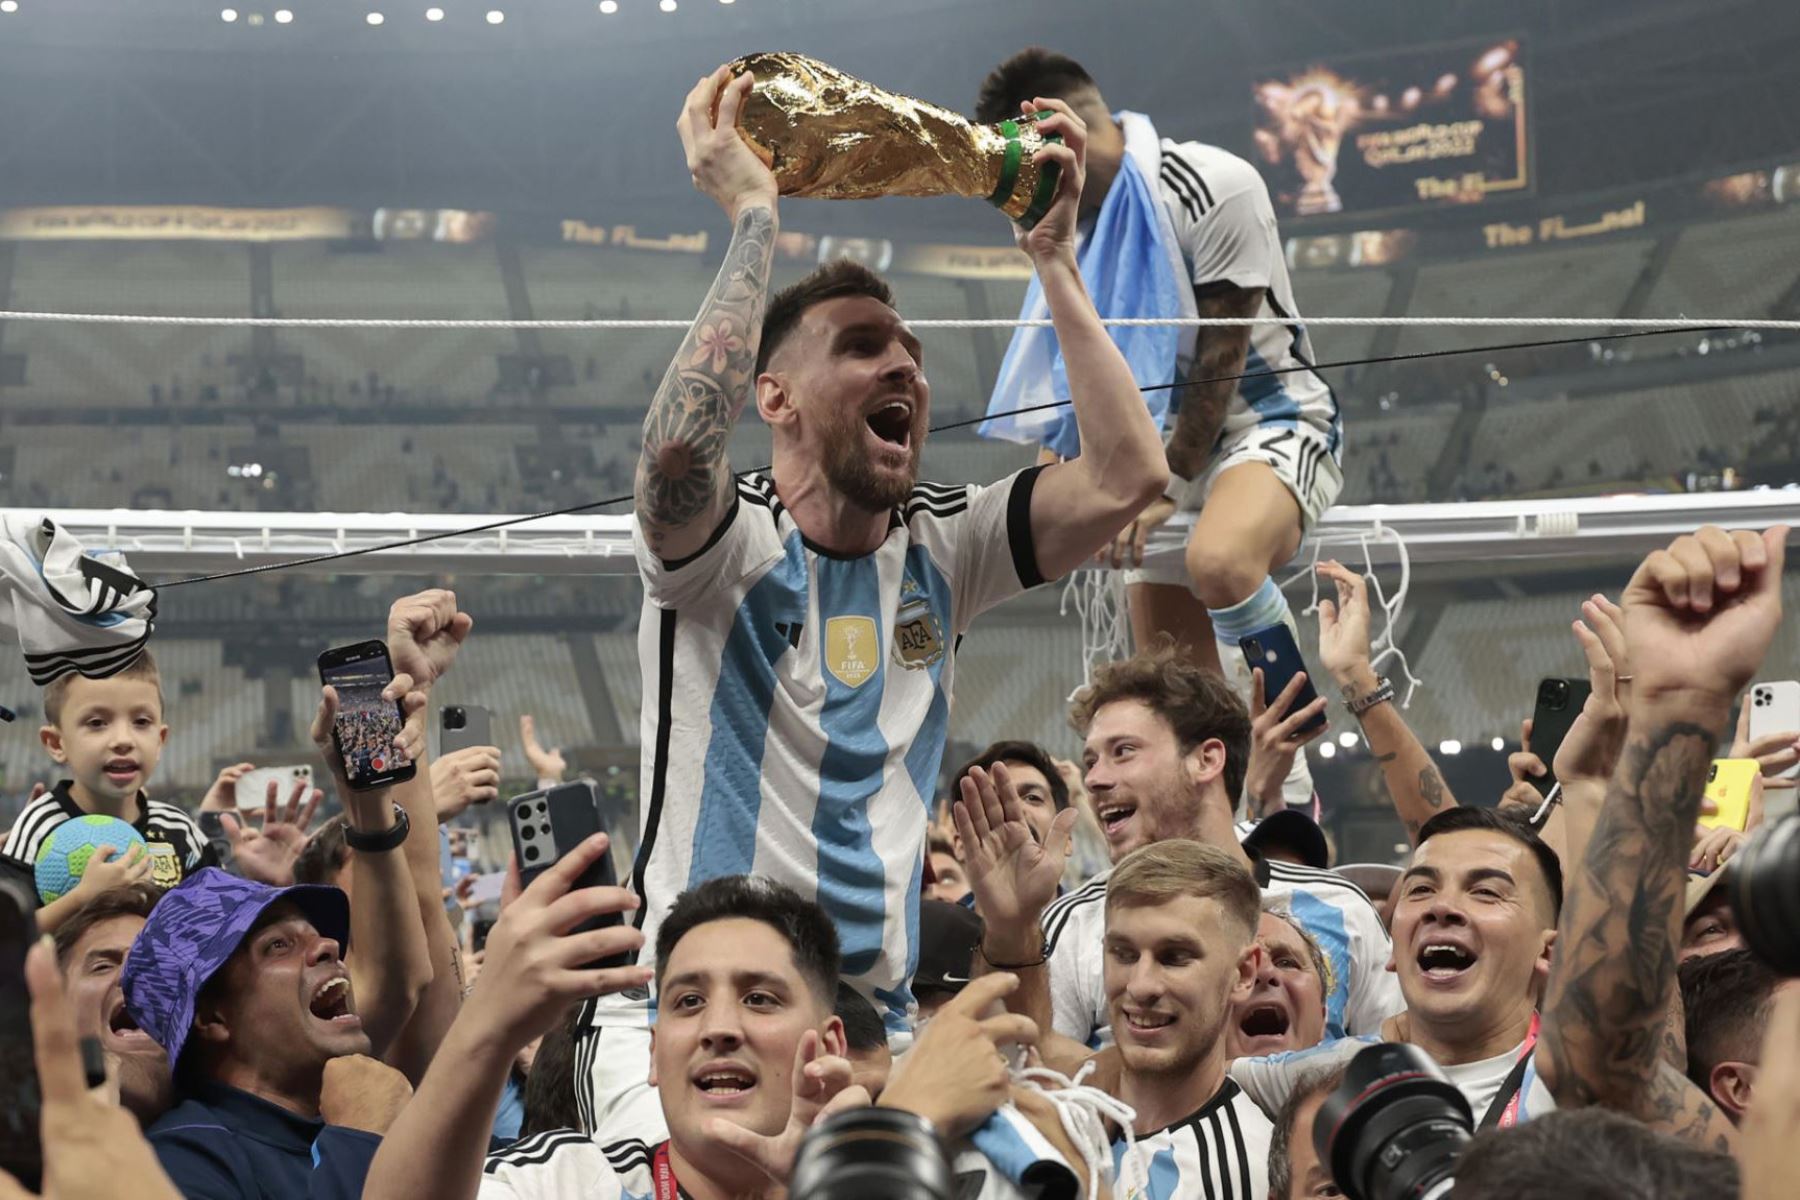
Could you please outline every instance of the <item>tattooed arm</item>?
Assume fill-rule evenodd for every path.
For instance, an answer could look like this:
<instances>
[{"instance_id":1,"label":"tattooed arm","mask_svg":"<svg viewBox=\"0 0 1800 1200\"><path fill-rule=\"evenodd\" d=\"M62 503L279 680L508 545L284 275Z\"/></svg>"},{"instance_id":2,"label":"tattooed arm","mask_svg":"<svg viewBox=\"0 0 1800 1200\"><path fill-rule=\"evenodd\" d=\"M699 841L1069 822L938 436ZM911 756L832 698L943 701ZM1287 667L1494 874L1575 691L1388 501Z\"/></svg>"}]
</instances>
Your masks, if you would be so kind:
<instances>
[{"instance_id":1,"label":"tattooed arm","mask_svg":"<svg viewBox=\"0 0 1800 1200\"><path fill-rule=\"evenodd\" d=\"M1665 1060L1665 1032L1675 989L1686 859L1716 736L1729 719L1732 697L1755 673L1779 623L1784 527L1761 535L1708 528L1646 558L1625 592L1623 623L1634 679L1626 744L1579 866L1569 874L1536 1055L1539 1072L1562 1108L1602 1104L1687 1140L1728 1152L1736 1142L1732 1124L1703 1093Z\"/></svg>"},{"instance_id":2,"label":"tattooed arm","mask_svg":"<svg viewBox=\"0 0 1800 1200\"><path fill-rule=\"evenodd\" d=\"M1201 328L1190 378L1217 381L1181 387L1174 429L1165 448L1170 471L1184 479L1194 479L1206 469L1232 397L1240 385L1233 376L1243 373L1252 334L1249 326ZM1204 318L1244 318L1260 313L1266 288L1244 288L1227 282L1196 288L1197 316Z\"/></svg>"},{"instance_id":3,"label":"tattooed arm","mask_svg":"<svg viewBox=\"0 0 1800 1200\"><path fill-rule=\"evenodd\" d=\"M1427 751L1407 725L1395 704L1387 701L1363 711L1358 718L1370 750L1381 767L1384 781L1409 838L1415 845L1423 824L1444 809L1457 803ZM1337 683L1347 707L1376 691L1380 683L1369 658L1369 611L1365 578L1334 561L1319 564L1318 575L1336 585L1337 601L1320 600L1320 660Z\"/></svg>"},{"instance_id":4,"label":"tattooed arm","mask_svg":"<svg viewBox=\"0 0 1800 1200\"><path fill-rule=\"evenodd\" d=\"M732 481L725 445L753 386L777 225L775 178L737 134L736 119L753 81L747 73L726 84L728 72L722 67L690 91L678 125L695 185L720 203L735 225L720 273L656 392L643 427L643 445L635 481L635 510L645 541L660 558L672 561L698 552L729 509ZM720 96L717 123L710 113L714 95Z\"/></svg>"}]
</instances>

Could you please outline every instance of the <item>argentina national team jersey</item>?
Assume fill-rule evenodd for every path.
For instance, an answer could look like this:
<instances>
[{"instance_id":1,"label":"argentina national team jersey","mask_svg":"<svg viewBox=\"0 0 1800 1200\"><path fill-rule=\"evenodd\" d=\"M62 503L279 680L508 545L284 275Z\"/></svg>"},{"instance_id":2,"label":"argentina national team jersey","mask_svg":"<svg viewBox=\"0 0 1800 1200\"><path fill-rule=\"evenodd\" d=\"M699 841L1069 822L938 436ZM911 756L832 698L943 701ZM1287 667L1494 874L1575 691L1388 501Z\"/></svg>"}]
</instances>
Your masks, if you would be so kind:
<instances>
[{"instance_id":1,"label":"argentina national team jersey","mask_svg":"<svg viewBox=\"0 0 1800 1200\"><path fill-rule=\"evenodd\" d=\"M1285 323L1252 326L1245 372L1305 367L1317 361L1296 303L1267 186L1253 164L1216 146L1163 139L1158 192L1170 217L1196 289L1217 282L1267 290L1258 316L1278 317ZM1341 416L1336 396L1318 372L1304 369L1240 381L1229 405L1219 440L1259 425L1292 428L1304 422L1324 434L1330 454L1341 463L1343 442Z\"/></svg>"},{"instance_id":2,"label":"argentina national team jersey","mask_svg":"<svg viewBox=\"0 0 1800 1200\"><path fill-rule=\"evenodd\" d=\"M1335 873L1268 860L1257 867L1264 899L1279 899L1321 946L1333 976L1326 991L1327 1037L1378 1033L1385 1018L1405 1009L1397 977L1386 969L1392 945L1373 904L1359 888ZM1043 919L1055 1031L1095 1048L1111 1044L1104 980L1104 899L1109 870L1049 905Z\"/></svg>"},{"instance_id":3,"label":"argentina national team jersey","mask_svg":"<svg viewBox=\"0 0 1800 1200\"><path fill-rule=\"evenodd\" d=\"M1113 1143L1116 1183L1112 1192L1118 1200L1265 1200L1268 1194L1268 1155L1273 1133L1272 1122L1230 1078L1198 1112L1162 1130L1137 1137L1137 1164L1128 1161L1128 1146L1122 1139Z\"/></svg>"},{"instance_id":4,"label":"argentina national team jersey","mask_svg":"<svg viewBox=\"0 0 1800 1200\"><path fill-rule=\"evenodd\" d=\"M659 924L678 893L714 877L748 872L773 878L820 902L837 925L846 977L883 1009L891 1030L902 1028L909 1007L927 820L945 746L957 643L978 613L1041 581L1030 536L1030 501L1038 470L1031 467L990 486L919 484L892 517L886 540L870 554L844 558L809 543L765 475L740 478L732 509L706 546L686 560L663 562L633 536L646 596L638 635L643 681L640 849L634 876L649 963Z\"/></svg>"}]
</instances>

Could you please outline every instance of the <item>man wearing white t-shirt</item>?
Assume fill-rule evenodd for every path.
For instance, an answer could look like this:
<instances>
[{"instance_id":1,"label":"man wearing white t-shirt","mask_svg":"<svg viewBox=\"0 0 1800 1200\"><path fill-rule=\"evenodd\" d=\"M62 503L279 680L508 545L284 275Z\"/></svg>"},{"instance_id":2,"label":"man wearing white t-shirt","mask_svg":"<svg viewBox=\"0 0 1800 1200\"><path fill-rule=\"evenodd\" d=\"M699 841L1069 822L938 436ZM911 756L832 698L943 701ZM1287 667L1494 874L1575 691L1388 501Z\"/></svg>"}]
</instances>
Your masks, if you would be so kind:
<instances>
[{"instance_id":1,"label":"man wearing white t-shirt","mask_svg":"<svg viewBox=\"0 0 1800 1200\"><path fill-rule=\"evenodd\" d=\"M1405 1007L1393 975L1385 970L1391 947L1374 905L1355 885L1327 871L1270 861L1255 862L1241 849L1232 820L1248 759L1250 721L1242 702L1221 678L1166 648L1100 667L1075 703L1071 718L1085 736L1086 784L1115 864L1134 849L1171 837L1195 840L1231 853L1252 870L1266 897L1286 900L1289 913L1318 941L1330 963L1334 983L1327 997L1327 1037L1378 1032L1382 1020ZM1107 1041L1102 942L1108 871L1042 909L1041 934L1034 923L1017 929L998 927L990 914L987 948L997 966L1046 959L1054 1032L1094 1047Z\"/></svg>"},{"instance_id":2,"label":"man wearing white t-shirt","mask_svg":"<svg viewBox=\"0 0 1800 1200\"><path fill-rule=\"evenodd\" d=\"M720 274L649 408L636 484L636 555L646 593L638 640L644 680L641 845L633 877L649 946L673 896L712 877L754 871L817 897L841 932L845 977L873 1002L896 1035L906 1030L929 805L944 749L957 643L980 612L1019 592L1068 572L1103 546L1160 492L1167 475L1160 445L1128 367L1098 319L1074 262L1075 211L1082 183L1083 126L1059 101L1039 127L1064 139L1037 152L1062 173L1050 211L1020 238L1048 297L1089 448L1080 461L1021 472L990 487L922 485L916 477L931 412L924 349L895 310L886 284L860 264L835 262L770 300L768 284L777 229L776 179L734 128L752 81L722 69L695 86L678 123L695 185L722 205L735 226ZM619 1104L653 1117L642 1095L652 1001L643 996L597 1004L577 1065L599 1095L580 1097L590 1127L631 1135ZM772 435L772 469L735 479L724 448L742 409L752 400Z\"/></svg>"}]
</instances>

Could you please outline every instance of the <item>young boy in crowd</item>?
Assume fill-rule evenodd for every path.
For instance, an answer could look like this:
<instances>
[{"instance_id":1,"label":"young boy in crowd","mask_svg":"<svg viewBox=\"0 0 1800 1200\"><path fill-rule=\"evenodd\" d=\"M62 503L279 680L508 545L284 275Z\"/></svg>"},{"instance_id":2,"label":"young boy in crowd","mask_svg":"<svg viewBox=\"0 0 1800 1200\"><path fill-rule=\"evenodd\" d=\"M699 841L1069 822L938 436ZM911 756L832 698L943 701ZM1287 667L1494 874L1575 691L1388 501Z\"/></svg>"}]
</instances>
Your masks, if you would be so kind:
<instances>
[{"instance_id":1,"label":"young boy in crowd","mask_svg":"<svg viewBox=\"0 0 1800 1200\"><path fill-rule=\"evenodd\" d=\"M75 909L106 890L123 885L150 883L168 889L203 867L217 865L216 854L192 817L179 806L149 797L145 790L169 738L158 667L147 649L129 667L105 679L92 679L76 674L63 675L42 689L45 721L39 736L49 756L71 776L25 807L0 850L0 869L19 875L38 894L33 879L37 856L50 835L68 820L94 814L112 816L130 823L147 844L148 850L122 855L105 846L95 852L75 889L44 906L36 916L40 930L52 933Z\"/></svg>"}]
</instances>

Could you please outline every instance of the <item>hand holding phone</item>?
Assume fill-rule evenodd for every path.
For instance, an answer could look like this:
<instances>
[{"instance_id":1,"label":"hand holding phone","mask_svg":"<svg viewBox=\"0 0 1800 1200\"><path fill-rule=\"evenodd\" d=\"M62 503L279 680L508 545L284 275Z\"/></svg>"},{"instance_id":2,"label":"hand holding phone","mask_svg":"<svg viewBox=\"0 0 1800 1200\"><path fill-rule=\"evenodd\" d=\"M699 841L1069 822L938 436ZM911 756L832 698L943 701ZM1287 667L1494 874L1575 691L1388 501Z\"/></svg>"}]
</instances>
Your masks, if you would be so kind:
<instances>
[{"instance_id":1,"label":"hand holding phone","mask_svg":"<svg viewBox=\"0 0 1800 1200\"><path fill-rule=\"evenodd\" d=\"M447 705L441 710L439 752L441 756L447 756L459 750L472 747L489 747L498 745L493 736L494 713L488 708L477 705Z\"/></svg>"},{"instance_id":2,"label":"hand holding phone","mask_svg":"<svg viewBox=\"0 0 1800 1200\"><path fill-rule=\"evenodd\" d=\"M407 756L400 742L407 717L400 698L386 695L394 677L386 646L378 640L325 650L317 659L322 684L335 690L337 701L331 724L331 739L344 768L346 782L352 790L365 791L409 780L416 776L415 753Z\"/></svg>"},{"instance_id":3,"label":"hand holding phone","mask_svg":"<svg viewBox=\"0 0 1800 1200\"><path fill-rule=\"evenodd\" d=\"M1704 795L1716 805L1716 815L1698 817L1698 824L1710 828L1724 827L1743 832L1748 828L1753 789L1761 768L1755 759L1718 759L1711 762Z\"/></svg>"},{"instance_id":4,"label":"hand holding phone","mask_svg":"<svg viewBox=\"0 0 1800 1200\"><path fill-rule=\"evenodd\" d=\"M516 796L508 805L508 818L523 887L527 888L549 868L581 847L591 836L605 831L594 782L584 779ZM609 852L598 857L583 870L572 889L618 886ZM587 919L571 932L584 932L619 925L623 917L614 912ZM629 965L634 955L618 955L588 965L601 969Z\"/></svg>"},{"instance_id":5,"label":"hand holding phone","mask_svg":"<svg viewBox=\"0 0 1800 1200\"><path fill-rule=\"evenodd\" d=\"M1546 678L1539 683L1531 728L1530 749L1547 768L1543 774L1529 777L1528 781L1543 796L1547 796L1557 782L1554 769L1557 753L1575 721L1580 715L1591 693L1591 683L1588 679L1568 678Z\"/></svg>"},{"instance_id":6,"label":"hand holding phone","mask_svg":"<svg viewBox=\"0 0 1800 1200\"><path fill-rule=\"evenodd\" d=\"M1306 665L1292 632L1284 623L1256 631L1238 640L1249 668L1262 671L1265 697L1281 696L1295 678L1306 674ZM1297 713L1312 707L1319 697L1309 677L1300 683L1297 694L1290 699L1286 712ZM1297 737L1324 730L1328 722L1322 705L1318 711L1290 734Z\"/></svg>"},{"instance_id":7,"label":"hand holding phone","mask_svg":"<svg viewBox=\"0 0 1800 1200\"><path fill-rule=\"evenodd\" d=\"M1800 680L1754 682L1745 698L1732 757L1754 758L1762 761L1766 787L1791 788L1800 782Z\"/></svg>"}]
</instances>

